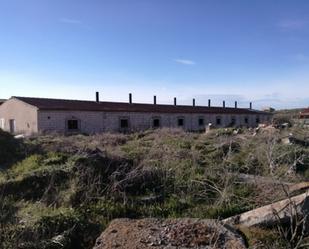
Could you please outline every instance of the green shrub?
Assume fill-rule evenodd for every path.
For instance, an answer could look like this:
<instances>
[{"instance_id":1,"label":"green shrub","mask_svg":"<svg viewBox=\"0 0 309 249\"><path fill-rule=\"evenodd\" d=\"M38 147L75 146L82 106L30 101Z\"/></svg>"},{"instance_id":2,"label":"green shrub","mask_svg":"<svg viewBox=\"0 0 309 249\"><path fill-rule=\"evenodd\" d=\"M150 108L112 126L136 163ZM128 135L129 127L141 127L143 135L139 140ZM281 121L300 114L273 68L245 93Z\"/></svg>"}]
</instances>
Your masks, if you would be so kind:
<instances>
[{"instance_id":1,"label":"green shrub","mask_svg":"<svg viewBox=\"0 0 309 249\"><path fill-rule=\"evenodd\" d=\"M22 141L21 140L17 140L10 134L0 129L0 169L6 167L15 162L24 156L23 145Z\"/></svg>"},{"instance_id":2,"label":"green shrub","mask_svg":"<svg viewBox=\"0 0 309 249\"><path fill-rule=\"evenodd\" d=\"M25 175L37 170L42 166L43 157L40 155L33 155L28 157L22 161L12 166L12 168L8 170L8 173L11 178L16 178L20 179Z\"/></svg>"}]
</instances>

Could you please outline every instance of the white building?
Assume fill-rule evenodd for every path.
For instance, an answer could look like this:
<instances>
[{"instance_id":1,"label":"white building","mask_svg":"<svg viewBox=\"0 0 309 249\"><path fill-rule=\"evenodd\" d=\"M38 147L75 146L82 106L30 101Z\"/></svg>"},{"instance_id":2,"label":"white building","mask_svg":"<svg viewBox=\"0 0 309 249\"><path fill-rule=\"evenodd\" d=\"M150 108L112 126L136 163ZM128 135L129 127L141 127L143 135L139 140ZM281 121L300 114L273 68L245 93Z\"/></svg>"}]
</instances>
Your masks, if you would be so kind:
<instances>
[{"instance_id":1,"label":"white building","mask_svg":"<svg viewBox=\"0 0 309 249\"><path fill-rule=\"evenodd\" d=\"M91 133L140 131L152 128L168 127L173 128L182 128L188 131L202 131L210 122L215 127L224 127L235 126L254 127L261 123L271 122L272 114L251 109L251 103L249 108L237 108L237 101L234 108L226 107L223 101L223 107L211 107L209 102L209 106L195 106L195 99L192 106L176 105L176 97L174 100L174 105L162 105L156 103L156 96L153 104L148 104L132 103L132 95L130 94L129 103L113 102L100 102L98 92L95 101L88 101L38 98L20 97L13 97L3 103L0 107L0 128L13 133L20 133L27 134L51 132L69 133L74 132Z\"/></svg>"}]
</instances>

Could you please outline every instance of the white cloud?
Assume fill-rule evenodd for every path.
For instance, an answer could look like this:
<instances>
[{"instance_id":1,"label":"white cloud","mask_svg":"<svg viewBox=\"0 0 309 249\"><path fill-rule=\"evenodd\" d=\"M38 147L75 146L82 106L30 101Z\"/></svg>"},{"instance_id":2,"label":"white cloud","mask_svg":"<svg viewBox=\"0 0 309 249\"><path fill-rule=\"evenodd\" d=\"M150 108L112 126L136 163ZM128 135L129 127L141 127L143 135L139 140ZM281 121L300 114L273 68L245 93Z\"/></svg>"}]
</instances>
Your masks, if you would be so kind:
<instances>
[{"instance_id":1,"label":"white cloud","mask_svg":"<svg viewBox=\"0 0 309 249\"><path fill-rule=\"evenodd\" d=\"M277 25L278 27L284 30L299 30L305 28L309 23L307 20L297 19L293 19L295 20L284 20L280 21Z\"/></svg>"},{"instance_id":2,"label":"white cloud","mask_svg":"<svg viewBox=\"0 0 309 249\"><path fill-rule=\"evenodd\" d=\"M187 65L195 65L196 63L194 61L186 59L174 59L174 61L180 64Z\"/></svg>"},{"instance_id":3,"label":"white cloud","mask_svg":"<svg viewBox=\"0 0 309 249\"><path fill-rule=\"evenodd\" d=\"M75 19L66 18L62 18L58 20L62 23L70 24L77 25L83 24L82 23L82 21Z\"/></svg>"}]
</instances>

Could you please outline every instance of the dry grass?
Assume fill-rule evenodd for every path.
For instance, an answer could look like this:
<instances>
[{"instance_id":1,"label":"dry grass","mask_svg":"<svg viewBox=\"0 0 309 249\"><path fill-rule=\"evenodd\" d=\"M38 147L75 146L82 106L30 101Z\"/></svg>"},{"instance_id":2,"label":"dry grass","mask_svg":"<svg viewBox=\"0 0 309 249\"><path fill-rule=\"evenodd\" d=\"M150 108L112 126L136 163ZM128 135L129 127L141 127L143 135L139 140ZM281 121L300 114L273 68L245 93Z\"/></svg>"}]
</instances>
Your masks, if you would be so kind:
<instances>
[{"instance_id":1,"label":"dry grass","mask_svg":"<svg viewBox=\"0 0 309 249\"><path fill-rule=\"evenodd\" d=\"M24 141L28 157L24 160L20 160L5 171L0 174L0 197L2 201L2 210L12 210L2 217L0 243L5 243L6 248L15 248L17 243L31 242L38 246L48 242L53 236L64 235L73 238L79 234L78 246L83 245L83 248L91 248L95 237L111 219L121 217L183 217L188 216L202 218L223 218L243 212L257 206L266 204L280 198L280 189L273 188L270 194L268 185L257 183L246 183L238 180L238 173L255 174L283 181L296 181L304 180L309 167L308 159L309 149L298 145L283 145L281 139L288 132L296 132L294 127L285 131L262 129L255 134L254 130L240 130L237 135L230 129L214 130L208 133L189 133L174 129L164 129L131 134L99 134L90 136L80 135L71 136L51 135L33 137ZM297 163L293 174L285 174L295 162L295 155L304 156L303 163ZM93 232L92 237L81 233L86 229ZM298 129L298 134L307 135L308 131ZM38 242L33 242L34 234ZM21 223L24 231L21 236ZM261 236L268 237L262 231ZM22 188L22 192L15 191ZM9 222L5 221L10 216Z\"/></svg>"}]
</instances>

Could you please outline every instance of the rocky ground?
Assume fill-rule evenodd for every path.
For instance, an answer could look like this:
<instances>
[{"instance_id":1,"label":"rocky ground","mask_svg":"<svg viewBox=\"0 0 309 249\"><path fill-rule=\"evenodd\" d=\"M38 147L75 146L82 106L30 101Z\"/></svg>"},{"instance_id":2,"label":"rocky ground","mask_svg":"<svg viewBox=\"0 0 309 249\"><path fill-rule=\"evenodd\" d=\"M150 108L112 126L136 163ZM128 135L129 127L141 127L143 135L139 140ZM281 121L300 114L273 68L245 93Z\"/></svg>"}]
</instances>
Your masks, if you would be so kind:
<instances>
[{"instance_id":1,"label":"rocky ground","mask_svg":"<svg viewBox=\"0 0 309 249\"><path fill-rule=\"evenodd\" d=\"M135 248L144 249L152 248L165 249L174 249L178 248L187 249L191 248L208 249L242 249L247 248L246 243L242 236L234 229L217 221L212 220L190 219L144 219L140 220L124 219L118 219L114 220L97 240L94 249L111 249L116 248L131 249Z\"/></svg>"}]
</instances>

